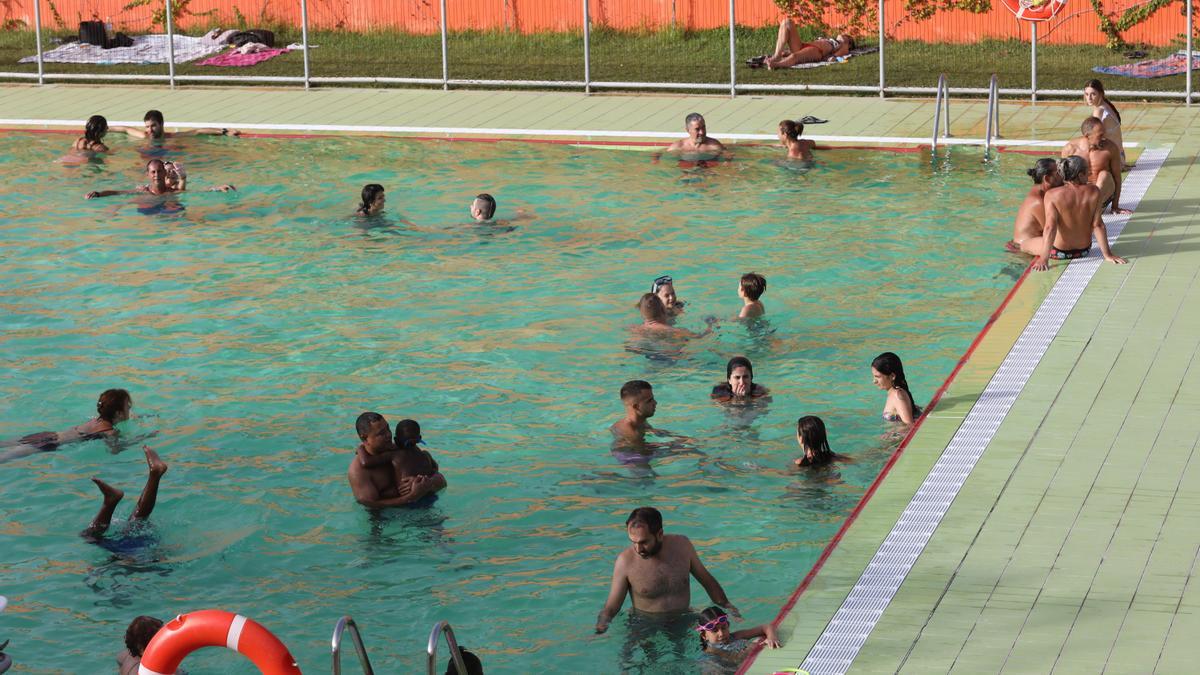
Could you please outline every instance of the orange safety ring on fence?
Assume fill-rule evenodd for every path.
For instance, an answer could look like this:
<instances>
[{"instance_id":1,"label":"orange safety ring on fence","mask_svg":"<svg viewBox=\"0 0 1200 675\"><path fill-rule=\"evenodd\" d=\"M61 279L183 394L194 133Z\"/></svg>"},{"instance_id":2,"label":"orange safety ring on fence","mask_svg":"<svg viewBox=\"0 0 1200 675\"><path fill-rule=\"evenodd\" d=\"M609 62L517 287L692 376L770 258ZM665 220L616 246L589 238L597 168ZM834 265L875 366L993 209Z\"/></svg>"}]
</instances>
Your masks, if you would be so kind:
<instances>
[{"instance_id":1,"label":"orange safety ring on fence","mask_svg":"<svg viewBox=\"0 0 1200 675\"><path fill-rule=\"evenodd\" d=\"M1002 0L1003 4L1020 19L1033 22L1047 21L1054 17L1066 4L1066 0Z\"/></svg>"},{"instance_id":2,"label":"orange safety ring on fence","mask_svg":"<svg viewBox=\"0 0 1200 675\"><path fill-rule=\"evenodd\" d=\"M301 672L285 645L262 625L241 615L219 610L202 610L179 616L163 626L150 641L141 658L139 675L173 675L187 654L204 647L228 647L247 657L265 675L300 675Z\"/></svg>"}]
</instances>

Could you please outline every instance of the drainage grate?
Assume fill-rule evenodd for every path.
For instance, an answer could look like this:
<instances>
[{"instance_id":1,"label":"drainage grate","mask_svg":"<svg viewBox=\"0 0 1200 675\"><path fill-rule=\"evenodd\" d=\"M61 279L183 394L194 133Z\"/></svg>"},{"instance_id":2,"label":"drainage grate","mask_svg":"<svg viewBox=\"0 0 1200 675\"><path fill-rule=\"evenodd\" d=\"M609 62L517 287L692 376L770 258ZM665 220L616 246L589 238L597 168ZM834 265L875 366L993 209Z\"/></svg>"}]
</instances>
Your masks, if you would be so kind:
<instances>
[{"instance_id":1,"label":"drainage grate","mask_svg":"<svg viewBox=\"0 0 1200 675\"><path fill-rule=\"evenodd\" d=\"M800 667L815 675L845 673L951 505L954 499L1095 272L1104 261L1094 244L1090 256L1072 261L1030 321L910 502ZM1136 208L1166 158L1169 150L1146 150L1122 183L1122 202ZM1110 242L1116 239L1127 224L1129 215L1118 215L1105 218Z\"/></svg>"}]
</instances>

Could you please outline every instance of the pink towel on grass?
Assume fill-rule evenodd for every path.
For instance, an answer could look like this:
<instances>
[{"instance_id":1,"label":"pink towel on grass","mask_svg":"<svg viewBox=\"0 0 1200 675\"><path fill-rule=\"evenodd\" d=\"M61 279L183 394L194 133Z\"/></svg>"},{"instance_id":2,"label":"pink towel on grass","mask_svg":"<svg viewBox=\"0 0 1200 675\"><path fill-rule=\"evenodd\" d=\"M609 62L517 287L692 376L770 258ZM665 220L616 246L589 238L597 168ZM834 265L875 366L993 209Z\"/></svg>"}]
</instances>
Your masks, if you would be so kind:
<instances>
[{"instance_id":1,"label":"pink towel on grass","mask_svg":"<svg viewBox=\"0 0 1200 675\"><path fill-rule=\"evenodd\" d=\"M205 66L244 67L251 66L270 59L289 51L288 49L269 49L261 51L243 54L235 50L228 51L200 62L198 65Z\"/></svg>"}]
</instances>

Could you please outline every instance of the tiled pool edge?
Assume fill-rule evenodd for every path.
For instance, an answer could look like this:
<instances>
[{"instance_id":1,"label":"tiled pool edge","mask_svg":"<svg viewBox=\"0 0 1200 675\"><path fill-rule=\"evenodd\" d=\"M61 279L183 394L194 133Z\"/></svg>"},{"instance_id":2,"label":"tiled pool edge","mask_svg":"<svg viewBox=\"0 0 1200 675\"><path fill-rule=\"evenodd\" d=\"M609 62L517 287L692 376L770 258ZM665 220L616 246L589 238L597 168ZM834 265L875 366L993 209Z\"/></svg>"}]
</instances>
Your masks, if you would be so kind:
<instances>
[{"instance_id":1,"label":"tiled pool edge","mask_svg":"<svg viewBox=\"0 0 1200 675\"><path fill-rule=\"evenodd\" d=\"M915 495L907 503L871 504L893 514L900 508L904 509L861 575L854 579L841 571L821 572L819 577L830 577L822 590L827 597L853 583L853 587L837 607L826 597L817 603L835 612L807 654L755 654L738 672L774 672L762 662L768 661L777 668L788 658L784 672L796 672L796 663L805 658L800 668L812 673L845 673L890 602L993 435L1090 280L1104 260L1094 255L1071 263L1029 321L971 407L961 425L957 426ZM1126 203L1137 205L1156 176L1169 151L1155 150L1144 153L1136 169L1125 180ZM1125 215L1106 218L1110 241L1116 240L1130 218ZM796 608L782 622L795 625L799 620ZM925 427L931 434L920 434L912 440L925 440L922 436L950 436ZM924 453L937 453L943 445L935 438L936 447L924 447ZM859 562L871 554L859 549L853 559ZM803 650L811 637L807 636L794 646ZM910 476L900 479L911 485L921 479ZM798 591L808 584L811 572ZM886 525L872 532L885 531ZM854 526L861 531L861 521Z\"/></svg>"}]
</instances>

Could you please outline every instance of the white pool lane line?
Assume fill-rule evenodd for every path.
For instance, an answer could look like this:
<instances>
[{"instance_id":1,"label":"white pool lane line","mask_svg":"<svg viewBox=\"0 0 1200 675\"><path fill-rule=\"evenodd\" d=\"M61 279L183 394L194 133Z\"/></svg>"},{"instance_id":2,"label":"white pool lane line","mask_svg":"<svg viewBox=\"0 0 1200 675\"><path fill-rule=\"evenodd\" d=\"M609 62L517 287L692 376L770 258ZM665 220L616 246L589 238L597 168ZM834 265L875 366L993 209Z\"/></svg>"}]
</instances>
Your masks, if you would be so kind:
<instances>
[{"instance_id":1,"label":"white pool lane line","mask_svg":"<svg viewBox=\"0 0 1200 675\"><path fill-rule=\"evenodd\" d=\"M226 128L248 131L277 132L306 132L429 134L450 136L517 137L542 136L577 139L592 138L619 138L678 139L683 136L682 132L669 132L622 130L576 130L409 126L241 123L225 121L221 122L204 122L170 123L169 129ZM808 134L805 138L819 142L917 145L930 143L932 137L896 137ZM85 120L43 119L0 119L0 126L38 126L82 128ZM1062 147L1063 140L1014 139L992 139L992 145L999 147ZM778 141L777 134L745 133L716 134L721 139ZM951 137L938 139L939 145L985 145L984 139ZM143 121L121 120L109 120L109 126L143 127ZM1123 146L1129 148L1139 147L1137 143L1125 142Z\"/></svg>"},{"instance_id":2,"label":"white pool lane line","mask_svg":"<svg viewBox=\"0 0 1200 675\"><path fill-rule=\"evenodd\" d=\"M906 508L800 666L813 675L841 674L850 669L853 661L953 502L959 491L1099 266L1105 263L1094 243L1089 257L1072 261L1035 313ZM1122 203L1135 211L1169 152L1169 148L1144 151L1122 185ZM1104 217L1110 243L1116 240L1128 221L1130 215L1111 215Z\"/></svg>"}]
</instances>

